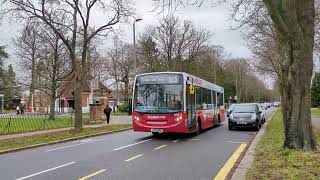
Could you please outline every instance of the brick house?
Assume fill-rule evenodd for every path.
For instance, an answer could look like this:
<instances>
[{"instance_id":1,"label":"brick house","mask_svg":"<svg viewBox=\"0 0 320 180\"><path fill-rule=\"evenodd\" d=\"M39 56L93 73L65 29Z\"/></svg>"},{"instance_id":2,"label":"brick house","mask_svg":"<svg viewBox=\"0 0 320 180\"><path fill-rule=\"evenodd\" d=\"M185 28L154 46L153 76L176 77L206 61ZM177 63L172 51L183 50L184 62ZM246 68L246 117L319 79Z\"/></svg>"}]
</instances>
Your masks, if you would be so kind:
<instances>
[{"instance_id":1,"label":"brick house","mask_svg":"<svg viewBox=\"0 0 320 180\"><path fill-rule=\"evenodd\" d=\"M74 110L75 101L74 97L75 85L75 81L73 80L64 86L62 89L63 92L59 99L57 99L56 106L56 111L59 112L64 113L73 112ZM104 105L109 104L109 100L111 99L111 93L112 91L99 81L98 85L98 89L93 90L93 98L95 102L98 101L101 105L102 106L106 106ZM82 104L82 111L85 112L90 112L89 99L91 91L89 84L91 83L88 81L84 83L83 88L81 104Z\"/></svg>"}]
</instances>

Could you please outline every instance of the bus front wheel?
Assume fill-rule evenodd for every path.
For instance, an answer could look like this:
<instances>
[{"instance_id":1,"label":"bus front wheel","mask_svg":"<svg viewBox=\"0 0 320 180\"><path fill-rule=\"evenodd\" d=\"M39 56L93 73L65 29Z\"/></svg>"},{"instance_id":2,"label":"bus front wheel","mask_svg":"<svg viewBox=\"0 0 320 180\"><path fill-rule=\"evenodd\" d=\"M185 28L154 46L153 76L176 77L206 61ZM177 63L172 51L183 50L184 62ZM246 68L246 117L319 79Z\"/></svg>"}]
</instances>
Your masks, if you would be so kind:
<instances>
[{"instance_id":1,"label":"bus front wheel","mask_svg":"<svg viewBox=\"0 0 320 180\"><path fill-rule=\"evenodd\" d=\"M199 135L201 132L201 124L200 120L201 122L200 118L197 122L196 133L196 135Z\"/></svg>"},{"instance_id":2,"label":"bus front wheel","mask_svg":"<svg viewBox=\"0 0 320 180\"><path fill-rule=\"evenodd\" d=\"M160 133L158 132L152 132L153 136L159 136Z\"/></svg>"}]
</instances>

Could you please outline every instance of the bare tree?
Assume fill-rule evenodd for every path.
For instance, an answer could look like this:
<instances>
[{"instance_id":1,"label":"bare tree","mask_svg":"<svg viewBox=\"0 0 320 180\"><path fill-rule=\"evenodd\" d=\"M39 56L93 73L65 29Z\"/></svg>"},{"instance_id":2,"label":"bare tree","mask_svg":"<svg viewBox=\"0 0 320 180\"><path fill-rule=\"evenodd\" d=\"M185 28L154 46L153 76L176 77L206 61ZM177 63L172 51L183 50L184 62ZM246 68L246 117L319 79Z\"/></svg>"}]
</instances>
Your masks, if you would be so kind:
<instances>
[{"instance_id":1,"label":"bare tree","mask_svg":"<svg viewBox=\"0 0 320 180\"><path fill-rule=\"evenodd\" d=\"M122 83L124 87L124 95L125 101L128 101L130 92L130 84L133 78L133 60L134 62L133 46L130 44L124 43L117 38L115 38L114 41L114 46L108 53L107 51L107 56L110 72L109 70L109 75L115 80L117 93L116 95L117 97L117 101L119 101L119 89Z\"/></svg>"},{"instance_id":2,"label":"bare tree","mask_svg":"<svg viewBox=\"0 0 320 180\"><path fill-rule=\"evenodd\" d=\"M315 0L293 0L289 1L283 0L260 0L256 1L248 0L237 0L233 5L234 9L233 18L240 23L240 27L244 25L263 8L266 8L275 31L275 49L280 68L279 79L280 90L282 98L283 120L285 127L285 135L284 148L312 150L316 150L317 146L315 138L312 130L310 106L310 85L313 69L313 56L315 41L315 19L316 15L315 10ZM155 0L156 5L166 8L188 3L191 1ZM200 6L205 0L195 1L192 2ZM225 0L210 0L217 3L226 2Z\"/></svg>"},{"instance_id":3,"label":"bare tree","mask_svg":"<svg viewBox=\"0 0 320 180\"><path fill-rule=\"evenodd\" d=\"M30 108L35 108L34 104L32 100L34 93L35 95L36 71L36 66L38 55L39 41L38 43L39 35L38 37L39 34L35 28L35 22L33 22L29 21L25 26L22 31L22 35L14 40L13 41L15 45L16 49L16 55L20 58L21 62L20 66L28 72L31 72L27 74L29 75L30 73L30 82L27 81L27 79L23 79L23 82L18 82L25 86L29 86L29 93L30 93L27 107Z\"/></svg>"},{"instance_id":4,"label":"bare tree","mask_svg":"<svg viewBox=\"0 0 320 180\"><path fill-rule=\"evenodd\" d=\"M212 35L209 31L201 28L197 28L189 21L182 21L178 18L170 15L161 19L158 26L151 26L147 28L145 32L140 36L139 45L141 58L145 60L146 65L152 66L148 69L154 70L173 70L189 72L191 71L191 64L194 63L196 58L200 53L203 47L207 46L208 41ZM159 66L164 68L163 69L159 69Z\"/></svg>"},{"instance_id":5,"label":"bare tree","mask_svg":"<svg viewBox=\"0 0 320 180\"><path fill-rule=\"evenodd\" d=\"M89 71L88 54L88 48L92 39L97 36L105 36L111 31L112 27L122 21L124 21L133 14L132 4L130 0L63 0L59 1L55 0L54 1L44 0L31 1L27 0L9 0L9 1L11 7L8 12L12 12L16 14L21 18L25 19L32 18L38 19L45 23L48 27L57 34L68 50L70 59L72 63L73 74L76 86L74 95L75 97L75 129L82 130L82 107L81 103L82 93L82 86L86 79ZM94 11L104 13L101 15L106 15L103 23L97 26L93 26L92 23L93 18L92 15ZM76 49L77 41L81 39L81 49ZM62 29L68 30L65 34Z\"/></svg>"},{"instance_id":6,"label":"bare tree","mask_svg":"<svg viewBox=\"0 0 320 180\"><path fill-rule=\"evenodd\" d=\"M66 82L70 80L70 76L72 72L71 67L70 59L69 59L67 50L59 37L53 31L47 30L47 25L42 25L42 27L39 27L39 43L41 43L41 46L38 51L38 61L37 63L39 68L36 69L36 73L41 81L36 82L36 88L40 90L46 94L50 97L50 108L49 119L55 119L55 103L57 98L61 96L63 92L61 91L62 87Z\"/></svg>"},{"instance_id":7,"label":"bare tree","mask_svg":"<svg viewBox=\"0 0 320 180\"><path fill-rule=\"evenodd\" d=\"M250 65L249 65L247 60L242 58L238 58L236 59L230 59L227 64L227 69L230 73L233 78L233 81L235 85L236 89L237 101L238 103L243 102L245 98L243 96L245 93L245 89L247 85L246 80L246 76L251 72L250 69Z\"/></svg>"}]
</instances>

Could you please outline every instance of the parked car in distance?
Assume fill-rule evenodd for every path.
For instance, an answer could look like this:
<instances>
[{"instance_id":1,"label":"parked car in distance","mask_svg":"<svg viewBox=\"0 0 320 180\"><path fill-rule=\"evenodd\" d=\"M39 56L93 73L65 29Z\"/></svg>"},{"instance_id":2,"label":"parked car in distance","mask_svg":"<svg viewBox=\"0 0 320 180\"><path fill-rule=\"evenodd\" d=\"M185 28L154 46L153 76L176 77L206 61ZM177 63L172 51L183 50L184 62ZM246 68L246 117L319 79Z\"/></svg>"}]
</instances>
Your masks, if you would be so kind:
<instances>
[{"instance_id":1,"label":"parked car in distance","mask_svg":"<svg viewBox=\"0 0 320 180\"><path fill-rule=\"evenodd\" d=\"M227 111L227 116L228 118L231 113L235 105L236 104L231 104Z\"/></svg>"},{"instance_id":2,"label":"parked car in distance","mask_svg":"<svg viewBox=\"0 0 320 180\"><path fill-rule=\"evenodd\" d=\"M245 104L236 104L233 109L229 117L228 118L228 124L229 130L233 130L234 128L243 127L253 128L257 130L259 130L261 128L262 124L262 111L260 111L258 104L259 103L247 103Z\"/></svg>"},{"instance_id":3,"label":"parked car in distance","mask_svg":"<svg viewBox=\"0 0 320 180\"><path fill-rule=\"evenodd\" d=\"M280 106L280 102L274 102L274 107L279 107Z\"/></svg>"},{"instance_id":4,"label":"parked car in distance","mask_svg":"<svg viewBox=\"0 0 320 180\"><path fill-rule=\"evenodd\" d=\"M258 104L259 110L259 111L263 112L261 114L262 123L263 125L266 121L266 117L267 107L262 104Z\"/></svg>"}]
</instances>

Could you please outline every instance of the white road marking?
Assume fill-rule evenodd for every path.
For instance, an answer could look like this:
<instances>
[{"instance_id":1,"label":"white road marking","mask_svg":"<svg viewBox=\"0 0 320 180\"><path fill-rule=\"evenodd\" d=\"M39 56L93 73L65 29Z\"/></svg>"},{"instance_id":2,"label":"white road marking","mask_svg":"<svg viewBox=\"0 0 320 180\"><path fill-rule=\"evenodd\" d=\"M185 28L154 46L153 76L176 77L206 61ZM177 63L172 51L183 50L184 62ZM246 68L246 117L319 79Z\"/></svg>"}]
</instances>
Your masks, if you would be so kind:
<instances>
[{"instance_id":1,"label":"white road marking","mask_svg":"<svg viewBox=\"0 0 320 180\"><path fill-rule=\"evenodd\" d=\"M70 145L57 148L47 150L44 152L50 152L54 151L68 148L81 145L85 144L92 143L104 140L105 139L99 139L95 140L87 141L81 143L75 144Z\"/></svg>"},{"instance_id":2,"label":"white road marking","mask_svg":"<svg viewBox=\"0 0 320 180\"><path fill-rule=\"evenodd\" d=\"M139 144L152 140L152 138L150 139L145 140L132 144L128 145L114 149L112 150L115 151L116 151L127 148L128 147L129 147Z\"/></svg>"},{"instance_id":3,"label":"white road marking","mask_svg":"<svg viewBox=\"0 0 320 180\"><path fill-rule=\"evenodd\" d=\"M79 179L80 180L85 180L90 179L90 178L102 173L106 171L106 169L102 169L89 175Z\"/></svg>"},{"instance_id":4,"label":"white road marking","mask_svg":"<svg viewBox=\"0 0 320 180\"><path fill-rule=\"evenodd\" d=\"M144 155L142 154L138 154L140 155L137 155L126 160L124 161L129 162L142 156Z\"/></svg>"},{"instance_id":5,"label":"white road marking","mask_svg":"<svg viewBox=\"0 0 320 180\"><path fill-rule=\"evenodd\" d=\"M37 175L45 173L51 171L64 167L75 163L76 162L72 162L62 165L51 168L37 173L23 177L22 177L18 179L15 180L22 180L27 179L31 177L33 177Z\"/></svg>"},{"instance_id":6,"label":"white road marking","mask_svg":"<svg viewBox=\"0 0 320 180\"><path fill-rule=\"evenodd\" d=\"M162 145L156 148L154 148L154 150L158 150L167 146L168 145Z\"/></svg>"},{"instance_id":7,"label":"white road marking","mask_svg":"<svg viewBox=\"0 0 320 180\"><path fill-rule=\"evenodd\" d=\"M180 141L180 139L176 139L176 140L171 141L174 143L175 143L179 141Z\"/></svg>"}]
</instances>

